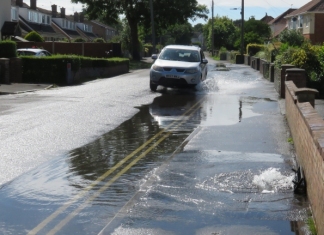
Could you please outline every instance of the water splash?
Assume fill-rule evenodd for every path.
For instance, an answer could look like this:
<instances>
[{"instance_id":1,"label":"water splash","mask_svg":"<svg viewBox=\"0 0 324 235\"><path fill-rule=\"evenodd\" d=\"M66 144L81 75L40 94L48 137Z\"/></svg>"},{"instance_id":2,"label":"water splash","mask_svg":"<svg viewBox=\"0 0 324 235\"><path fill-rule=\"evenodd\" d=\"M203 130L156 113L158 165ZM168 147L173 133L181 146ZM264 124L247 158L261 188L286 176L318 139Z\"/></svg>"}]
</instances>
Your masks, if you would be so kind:
<instances>
[{"instance_id":1,"label":"water splash","mask_svg":"<svg viewBox=\"0 0 324 235\"><path fill-rule=\"evenodd\" d=\"M272 193L280 191L278 190L283 190L292 189L293 185L292 180L294 179L294 175L292 174L288 175L284 175L280 172L278 168L270 168L263 171L259 175L255 175L253 181L252 181L259 189L262 193Z\"/></svg>"}]
</instances>

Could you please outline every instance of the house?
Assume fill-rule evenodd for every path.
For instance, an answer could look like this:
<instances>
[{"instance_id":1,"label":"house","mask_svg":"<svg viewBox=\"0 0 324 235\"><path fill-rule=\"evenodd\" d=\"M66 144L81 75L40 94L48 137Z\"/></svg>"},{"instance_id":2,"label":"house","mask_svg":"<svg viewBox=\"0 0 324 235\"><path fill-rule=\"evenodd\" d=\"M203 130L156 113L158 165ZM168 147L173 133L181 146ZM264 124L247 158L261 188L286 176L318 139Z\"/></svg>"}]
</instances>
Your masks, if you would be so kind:
<instances>
[{"instance_id":1,"label":"house","mask_svg":"<svg viewBox=\"0 0 324 235\"><path fill-rule=\"evenodd\" d=\"M99 38L103 38L106 42L110 41L116 34L117 36L117 30L111 27L101 23L98 21L93 20L93 21L88 22L92 25L92 30L94 34L96 34Z\"/></svg>"},{"instance_id":2,"label":"house","mask_svg":"<svg viewBox=\"0 0 324 235\"><path fill-rule=\"evenodd\" d=\"M2 27L5 25L5 22L10 22L11 20L11 0L1 0L0 15L0 27L1 31L0 34L0 41L2 37L3 39L3 30L6 30Z\"/></svg>"},{"instance_id":3,"label":"house","mask_svg":"<svg viewBox=\"0 0 324 235\"><path fill-rule=\"evenodd\" d=\"M259 20L265 23L267 23L274 19L272 16L268 16L266 12L266 15L262 18Z\"/></svg>"},{"instance_id":4,"label":"house","mask_svg":"<svg viewBox=\"0 0 324 235\"><path fill-rule=\"evenodd\" d=\"M74 15L69 16L65 14L65 8L60 8L60 12L57 11L57 5L53 4L51 10L48 10L37 7L37 0L30 0L30 6L29 6L21 0L11 0L11 10L13 13L12 22L18 22L22 30L22 34L25 35L31 31L35 31L39 33L46 41L57 41L66 40L70 41L77 38L82 38L86 41L92 41L99 36L92 32L93 25L84 17L83 13L79 13L75 12Z\"/></svg>"},{"instance_id":5,"label":"house","mask_svg":"<svg viewBox=\"0 0 324 235\"><path fill-rule=\"evenodd\" d=\"M296 10L285 16L285 18L287 21L287 25L288 29L293 30L299 30L303 34L305 38L309 39L311 42L315 44L324 42L324 33L323 35L324 27L324 0L312 0L300 8Z\"/></svg>"},{"instance_id":6,"label":"house","mask_svg":"<svg viewBox=\"0 0 324 235\"><path fill-rule=\"evenodd\" d=\"M285 19L285 15L286 16L292 12L296 10L296 9L291 8L289 9L280 15L269 22L268 23L268 24L270 27L272 33L272 37L274 38L278 36L283 30L287 28L287 20Z\"/></svg>"}]
</instances>

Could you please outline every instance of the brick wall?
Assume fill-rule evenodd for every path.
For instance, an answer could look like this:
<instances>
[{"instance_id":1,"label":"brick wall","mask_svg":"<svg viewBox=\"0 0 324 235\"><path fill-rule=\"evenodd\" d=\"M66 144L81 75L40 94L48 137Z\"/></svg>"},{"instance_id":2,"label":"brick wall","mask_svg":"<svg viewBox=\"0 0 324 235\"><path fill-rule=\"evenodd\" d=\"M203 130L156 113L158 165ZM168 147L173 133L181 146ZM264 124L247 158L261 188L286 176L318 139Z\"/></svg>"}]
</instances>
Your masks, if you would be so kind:
<instances>
[{"instance_id":1,"label":"brick wall","mask_svg":"<svg viewBox=\"0 0 324 235\"><path fill-rule=\"evenodd\" d=\"M324 33L323 35L324 27L324 23L323 25L324 19L324 14L315 14L315 21L314 30L314 34L304 34L304 37L308 39L310 39L313 44L322 44L324 41Z\"/></svg>"},{"instance_id":2,"label":"brick wall","mask_svg":"<svg viewBox=\"0 0 324 235\"><path fill-rule=\"evenodd\" d=\"M298 103L295 94L297 88L292 81L287 81L285 84L286 94L285 98L286 114L287 119L294 142L298 163L302 168L307 184L307 192L313 213L313 215L316 225L318 234L324 234L324 161L323 163L324 155L324 122L323 120L309 102L302 103Z\"/></svg>"}]
</instances>

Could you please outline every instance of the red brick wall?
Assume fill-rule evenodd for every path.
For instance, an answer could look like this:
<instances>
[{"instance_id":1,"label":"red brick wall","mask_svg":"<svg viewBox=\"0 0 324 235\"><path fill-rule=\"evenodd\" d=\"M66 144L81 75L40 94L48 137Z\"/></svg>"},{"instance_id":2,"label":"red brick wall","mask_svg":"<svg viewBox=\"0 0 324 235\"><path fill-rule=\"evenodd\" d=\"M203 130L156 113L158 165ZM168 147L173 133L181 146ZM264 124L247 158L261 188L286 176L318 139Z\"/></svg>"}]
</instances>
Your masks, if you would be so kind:
<instances>
[{"instance_id":1,"label":"red brick wall","mask_svg":"<svg viewBox=\"0 0 324 235\"><path fill-rule=\"evenodd\" d=\"M302 167L307 184L307 192L313 213L317 229L317 234L324 234L324 164L323 160L324 154L324 123L323 119L309 103L297 103L294 94L296 87L292 81L287 81L285 86L286 90L285 102L286 106L286 115L293 139L297 156L297 162Z\"/></svg>"},{"instance_id":2,"label":"red brick wall","mask_svg":"<svg viewBox=\"0 0 324 235\"><path fill-rule=\"evenodd\" d=\"M305 34L304 37L308 39L310 39L313 44L322 44L324 41L324 23L323 25L324 19L324 14L315 14L315 21L314 30L314 34Z\"/></svg>"}]
</instances>

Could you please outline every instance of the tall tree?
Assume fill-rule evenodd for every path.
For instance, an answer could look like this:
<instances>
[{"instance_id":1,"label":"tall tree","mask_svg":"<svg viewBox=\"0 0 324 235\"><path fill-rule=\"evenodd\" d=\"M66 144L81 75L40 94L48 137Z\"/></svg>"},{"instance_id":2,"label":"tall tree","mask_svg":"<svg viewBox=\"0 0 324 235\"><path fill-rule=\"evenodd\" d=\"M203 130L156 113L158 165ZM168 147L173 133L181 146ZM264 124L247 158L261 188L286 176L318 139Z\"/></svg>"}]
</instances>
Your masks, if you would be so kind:
<instances>
[{"instance_id":1,"label":"tall tree","mask_svg":"<svg viewBox=\"0 0 324 235\"><path fill-rule=\"evenodd\" d=\"M71 2L87 4L85 10L90 19L97 19L99 15L107 24L116 22L119 15L124 15L127 20L130 29L133 59L138 60L140 59L140 49L138 37L138 25L141 24L147 27L151 27L150 8L149 0L75 0L71 0ZM202 18L207 19L208 10L206 6L198 4L197 0L186 0L185 5L183 1L165 0L152 0L153 4L155 25L158 31L162 31L171 25L178 24L182 24L188 21L188 19L196 20L198 18Z\"/></svg>"}]
</instances>

